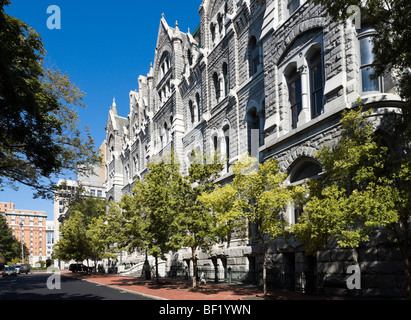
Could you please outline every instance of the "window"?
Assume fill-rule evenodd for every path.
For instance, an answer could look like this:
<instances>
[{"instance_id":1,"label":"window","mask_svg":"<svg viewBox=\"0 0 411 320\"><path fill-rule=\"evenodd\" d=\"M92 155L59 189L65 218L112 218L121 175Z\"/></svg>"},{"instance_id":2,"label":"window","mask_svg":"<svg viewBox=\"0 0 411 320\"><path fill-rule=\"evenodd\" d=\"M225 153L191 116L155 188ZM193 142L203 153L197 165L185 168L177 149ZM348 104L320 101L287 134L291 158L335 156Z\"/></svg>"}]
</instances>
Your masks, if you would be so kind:
<instances>
[{"instance_id":1,"label":"window","mask_svg":"<svg viewBox=\"0 0 411 320\"><path fill-rule=\"evenodd\" d=\"M362 83L362 92L376 91L380 91L380 87L378 78L372 80L370 77L374 72L373 61L374 63L374 55L372 51L373 49L373 44L372 42L373 36L366 36L359 39L360 45L361 66L360 67L361 71Z\"/></svg>"},{"instance_id":2,"label":"window","mask_svg":"<svg viewBox=\"0 0 411 320\"><path fill-rule=\"evenodd\" d=\"M193 62L193 58L192 55L191 50L188 50L187 53L187 57L189 65L190 66L191 66Z\"/></svg>"},{"instance_id":3,"label":"window","mask_svg":"<svg viewBox=\"0 0 411 320\"><path fill-rule=\"evenodd\" d=\"M193 104L193 103L190 99L189 103L189 107L190 123L190 128L193 128L195 121L195 112Z\"/></svg>"},{"instance_id":4,"label":"window","mask_svg":"<svg viewBox=\"0 0 411 320\"><path fill-rule=\"evenodd\" d=\"M300 4L300 0L288 0L288 4L287 7L289 16L290 16L299 8Z\"/></svg>"},{"instance_id":5,"label":"window","mask_svg":"<svg viewBox=\"0 0 411 320\"><path fill-rule=\"evenodd\" d=\"M201 109L200 100L200 96L197 92L196 96L197 112L198 121L200 122L201 118L201 111L200 113Z\"/></svg>"},{"instance_id":6,"label":"window","mask_svg":"<svg viewBox=\"0 0 411 320\"><path fill-rule=\"evenodd\" d=\"M229 92L229 87L228 72L228 68L227 63L224 63L223 66L223 73L224 89L224 96L227 96Z\"/></svg>"},{"instance_id":7,"label":"window","mask_svg":"<svg viewBox=\"0 0 411 320\"><path fill-rule=\"evenodd\" d=\"M229 126L227 125L223 128L224 134L225 149L226 159L226 171L229 172L229 167L230 167L229 163L230 151L230 137Z\"/></svg>"},{"instance_id":8,"label":"window","mask_svg":"<svg viewBox=\"0 0 411 320\"><path fill-rule=\"evenodd\" d=\"M295 66L288 76L287 80L291 113L291 125L292 129L297 128L297 124L299 119L299 116L302 110L302 97L301 76L297 71Z\"/></svg>"},{"instance_id":9,"label":"window","mask_svg":"<svg viewBox=\"0 0 411 320\"><path fill-rule=\"evenodd\" d=\"M247 117L247 122L248 148L248 152L251 157L255 157L258 158L258 147L261 146L260 131L260 119L257 114L256 109L255 107L248 112Z\"/></svg>"},{"instance_id":10,"label":"window","mask_svg":"<svg viewBox=\"0 0 411 320\"><path fill-rule=\"evenodd\" d=\"M217 15L217 19L218 29L219 33L222 33L223 29L223 19L221 14L220 13Z\"/></svg>"},{"instance_id":11,"label":"window","mask_svg":"<svg viewBox=\"0 0 411 320\"><path fill-rule=\"evenodd\" d=\"M323 106L324 84L323 67L321 51L317 51L312 57L309 64L310 70L310 76L311 110L311 118L313 119L323 113Z\"/></svg>"},{"instance_id":12,"label":"window","mask_svg":"<svg viewBox=\"0 0 411 320\"><path fill-rule=\"evenodd\" d=\"M211 40L212 44L214 43L215 39L215 26L212 22L210 25Z\"/></svg>"},{"instance_id":13,"label":"window","mask_svg":"<svg viewBox=\"0 0 411 320\"><path fill-rule=\"evenodd\" d=\"M218 73L214 73L213 78L214 87L215 95L215 102L217 105L220 99L220 80L217 74Z\"/></svg>"},{"instance_id":14,"label":"window","mask_svg":"<svg viewBox=\"0 0 411 320\"><path fill-rule=\"evenodd\" d=\"M165 143L168 143L170 138L169 135L170 135L170 131L166 122L164 124Z\"/></svg>"},{"instance_id":15,"label":"window","mask_svg":"<svg viewBox=\"0 0 411 320\"><path fill-rule=\"evenodd\" d=\"M215 136L214 135L213 140L214 154L217 154L218 150L218 138L219 137Z\"/></svg>"},{"instance_id":16,"label":"window","mask_svg":"<svg viewBox=\"0 0 411 320\"><path fill-rule=\"evenodd\" d=\"M250 38L249 45L249 76L252 76L257 73L258 69L259 61L259 47L256 39L254 35Z\"/></svg>"}]
</instances>

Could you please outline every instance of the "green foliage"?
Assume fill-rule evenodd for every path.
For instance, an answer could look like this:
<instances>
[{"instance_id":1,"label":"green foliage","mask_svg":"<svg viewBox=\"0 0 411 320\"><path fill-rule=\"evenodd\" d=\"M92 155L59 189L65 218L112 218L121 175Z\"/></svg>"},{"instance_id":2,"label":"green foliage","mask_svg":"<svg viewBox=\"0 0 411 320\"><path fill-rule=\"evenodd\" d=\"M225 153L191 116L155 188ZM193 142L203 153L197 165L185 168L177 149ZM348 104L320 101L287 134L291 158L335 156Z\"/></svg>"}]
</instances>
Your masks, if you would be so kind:
<instances>
[{"instance_id":1,"label":"green foliage","mask_svg":"<svg viewBox=\"0 0 411 320\"><path fill-rule=\"evenodd\" d=\"M394 135L387 134L384 138L389 142L390 152L375 132L375 128L366 120L372 112L363 113L361 107L358 111L353 110L344 113L341 122L342 130L341 139L333 146L325 146L316 155L318 160L322 163L324 172L322 177L310 182L310 196L304 207L304 211L298 222L292 229L296 237L305 244L308 253L312 254L325 247L334 239L340 247L358 247L361 242L368 241L371 234L376 228L385 228L388 232L391 240L396 241L403 256L404 263L406 296L410 293L408 262L408 248L410 241L410 235L409 231L411 216L410 168L409 143L405 130L396 135L399 126L393 130ZM397 116L396 114L384 114L391 120Z\"/></svg>"},{"instance_id":2,"label":"green foliage","mask_svg":"<svg viewBox=\"0 0 411 320\"><path fill-rule=\"evenodd\" d=\"M275 160L271 159L259 165L256 158L246 157L237 162L233 169L235 176L232 184L233 188L237 190L239 199L243 206L243 215L252 223L256 226L257 230L256 238L265 241L267 234L271 240L281 237L287 237L287 232L289 224L284 214L285 209L295 198L299 197L305 190L303 186L293 187L288 187L284 185L286 174L279 171L278 164Z\"/></svg>"},{"instance_id":3,"label":"green foliage","mask_svg":"<svg viewBox=\"0 0 411 320\"><path fill-rule=\"evenodd\" d=\"M250 234L258 242L263 252L263 274L264 294L267 295L266 277L267 253L267 242L280 238L287 239L289 235L289 224L284 214L287 207L293 200L301 198L305 191L304 187L300 186L294 187L288 187L284 185L286 174L280 172L276 161L272 159L260 164L257 159L247 156L240 159L233 168L234 176L233 182L222 187L218 186L211 192L202 194L199 200L214 213L217 224L217 234L228 240L231 233L235 231L245 234L247 221L256 227L256 234Z\"/></svg>"},{"instance_id":4,"label":"green foliage","mask_svg":"<svg viewBox=\"0 0 411 320\"><path fill-rule=\"evenodd\" d=\"M73 260L78 261L82 261L88 259L96 260L101 258L112 257L107 251L107 248L110 243L110 231L106 222L106 201L99 198L88 197L80 199L70 205L68 214L68 219L61 225L60 230L61 239L56 243L54 248L55 258L65 261Z\"/></svg>"},{"instance_id":5,"label":"green foliage","mask_svg":"<svg viewBox=\"0 0 411 320\"><path fill-rule=\"evenodd\" d=\"M0 265L9 264L15 259L19 259L19 262L21 262L21 242L19 241L13 236L11 228L8 225L5 217L0 213ZM27 255L28 251L24 244L25 257Z\"/></svg>"}]
</instances>

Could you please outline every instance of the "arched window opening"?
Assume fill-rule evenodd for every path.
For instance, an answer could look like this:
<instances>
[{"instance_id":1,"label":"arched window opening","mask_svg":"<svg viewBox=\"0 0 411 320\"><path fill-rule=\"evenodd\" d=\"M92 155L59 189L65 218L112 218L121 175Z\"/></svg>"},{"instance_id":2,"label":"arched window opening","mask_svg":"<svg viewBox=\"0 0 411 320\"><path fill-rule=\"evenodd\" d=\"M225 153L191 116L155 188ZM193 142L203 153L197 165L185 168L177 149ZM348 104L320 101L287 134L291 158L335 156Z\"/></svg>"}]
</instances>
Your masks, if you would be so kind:
<instances>
[{"instance_id":1,"label":"arched window opening","mask_svg":"<svg viewBox=\"0 0 411 320\"><path fill-rule=\"evenodd\" d=\"M249 41L249 47L248 45L249 51L248 53L249 57L249 75L250 77L257 73L258 69L259 61L259 47L255 36L252 36Z\"/></svg>"},{"instance_id":2,"label":"arched window opening","mask_svg":"<svg viewBox=\"0 0 411 320\"><path fill-rule=\"evenodd\" d=\"M224 136L225 150L226 162L225 166L226 168L226 172L229 172L230 164L229 165L230 151L230 134L229 125L227 125L223 127Z\"/></svg>"},{"instance_id":3,"label":"arched window opening","mask_svg":"<svg viewBox=\"0 0 411 320\"><path fill-rule=\"evenodd\" d=\"M217 73L214 73L213 75L213 79L215 95L215 104L218 104L220 100L220 80Z\"/></svg>"},{"instance_id":4,"label":"arched window opening","mask_svg":"<svg viewBox=\"0 0 411 320\"><path fill-rule=\"evenodd\" d=\"M190 121L189 119L190 123L190 127L191 129L194 125L195 119L195 113L193 103L190 99L189 104L189 111Z\"/></svg>"},{"instance_id":5,"label":"arched window opening","mask_svg":"<svg viewBox=\"0 0 411 320\"><path fill-rule=\"evenodd\" d=\"M196 93L196 98L197 112L198 122L200 122L201 118L201 104L200 97L199 93Z\"/></svg>"},{"instance_id":6,"label":"arched window opening","mask_svg":"<svg viewBox=\"0 0 411 320\"><path fill-rule=\"evenodd\" d=\"M320 48L316 48L310 56L308 61L309 65L310 81L310 93L311 115L312 119L316 118L324 112L324 73L322 53Z\"/></svg>"},{"instance_id":7,"label":"arched window opening","mask_svg":"<svg viewBox=\"0 0 411 320\"><path fill-rule=\"evenodd\" d=\"M297 71L296 66L293 66L286 76L287 80L289 98L291 113L291 125L292 129L297 128L298 123L300 114L302 110L302 95L301 76L299 72Z\"/></svg>"},{"instance_id":8,"label":"arched window opening","mask_svg":"<svg viewBox=\"0 0 411 320\"><path fill-rule=\"evenodd\" d=\"M228 72L228 68L227 63L224 63L223 66L223 72L224 90L224 96L227 96L229 92L229 85Z\"/></svg>"},{"instance_id":9,"label":"arched window opening","mask_svg":"<svg viewBox=\"0 0 411 320\"><path fill-rule=\"evenodd\" d=\"M258 159L258 150L261 142L260 141L260 133L261 129L260 124L260 119L257 114L256 108L254 106L247 114L247 122L248 152L251 157L254 157Z\"/></svg>"}]
</instances>

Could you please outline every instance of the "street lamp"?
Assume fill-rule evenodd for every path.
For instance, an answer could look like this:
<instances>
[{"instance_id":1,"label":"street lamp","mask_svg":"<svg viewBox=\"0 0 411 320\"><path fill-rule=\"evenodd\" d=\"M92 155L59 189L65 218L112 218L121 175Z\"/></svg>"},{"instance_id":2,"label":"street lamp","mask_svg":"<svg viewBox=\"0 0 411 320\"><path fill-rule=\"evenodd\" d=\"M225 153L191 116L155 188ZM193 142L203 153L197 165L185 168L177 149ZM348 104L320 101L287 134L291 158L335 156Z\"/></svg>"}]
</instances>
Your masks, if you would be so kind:
<instances>
[{"instance_id":1,"label":"street lamp","mask_svg":"<svg viewBox=\"0 0 411 320\"><path fill-rule=\"evenodd\" d=\"M23 222L21 221L19 225L21 226L21 248L22 260L22 264L24 264L24 256L23 241Z\"/></svg>"}]
</instances>

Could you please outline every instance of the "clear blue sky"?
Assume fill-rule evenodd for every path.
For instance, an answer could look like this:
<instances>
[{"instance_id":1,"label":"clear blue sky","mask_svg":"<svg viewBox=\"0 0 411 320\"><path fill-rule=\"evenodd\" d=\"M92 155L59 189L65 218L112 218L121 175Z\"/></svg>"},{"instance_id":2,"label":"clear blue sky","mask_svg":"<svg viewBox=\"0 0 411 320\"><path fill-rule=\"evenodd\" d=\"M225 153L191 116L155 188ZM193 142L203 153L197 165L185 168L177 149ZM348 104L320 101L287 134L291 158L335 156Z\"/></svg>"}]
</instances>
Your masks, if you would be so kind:
<instances>
[{"instance_id":1,"label":"clear blue sky","mask_svg":"<svg viewBox=\"0 0 411 320\"><path fill-rule=\"evenodd\" d=\"M177 19L181 31L186 32L189 27L192 33L200 22L198 10L203 0L146 1L128 0L69 0L11 0L12 4L6 9L6 13L24 21L41 35L46 52L46 66L54 66L69 74L71 81L87 94L85 101L87 108L79 111L82 127L88 125L98 148L105 138L105 126L107 122L109 108L115 96L120 115L127 116L129 108L129 91L138 88L138 75L146 76L149 70L150 62L153 62L160 20L163 12L168 24L173 27ZM8 189L0 193L0 202L14 202L17 209L40 210L46 211L49 220L53 220L53 202L33 198L31 189L21 187L18 192ZM47 13L47 8L53 4L61 8L61 30L47 28L47 19L52 15Z\"/></svg>"}]
</instances>

